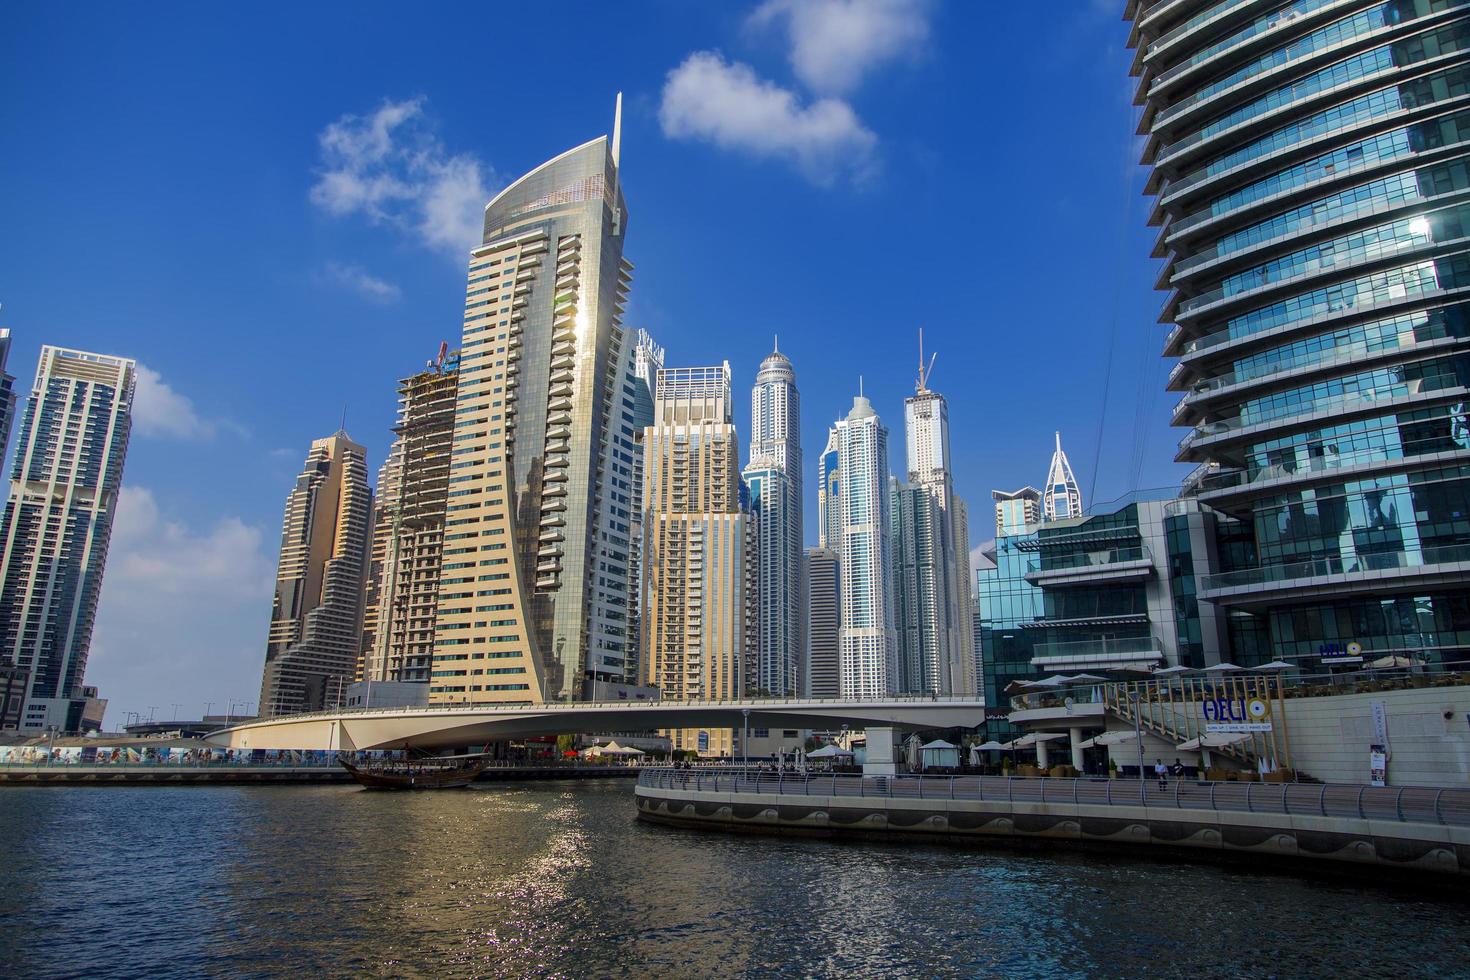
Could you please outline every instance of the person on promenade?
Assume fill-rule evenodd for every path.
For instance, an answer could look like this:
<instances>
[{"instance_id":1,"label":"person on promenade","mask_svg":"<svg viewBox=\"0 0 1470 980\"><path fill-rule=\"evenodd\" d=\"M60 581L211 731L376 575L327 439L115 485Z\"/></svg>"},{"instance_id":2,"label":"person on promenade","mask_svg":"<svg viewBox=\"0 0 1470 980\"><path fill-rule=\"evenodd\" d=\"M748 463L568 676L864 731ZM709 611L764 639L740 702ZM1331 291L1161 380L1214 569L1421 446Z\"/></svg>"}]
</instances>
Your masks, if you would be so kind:
<instances>
[{"instance_id":1,"label":"person on promenade","mask_svg":"<svg viewBox=\"0 0 1470 980\"><path fill-rule=\"evenodd\" d=\"M1168 768L1162 761L1162 759L1157 759L1154 769L1156 777L1158 781L1158 787L1162 791L1167 789L1167 781L1169 772Z\"/></svg>"}]
</instances>

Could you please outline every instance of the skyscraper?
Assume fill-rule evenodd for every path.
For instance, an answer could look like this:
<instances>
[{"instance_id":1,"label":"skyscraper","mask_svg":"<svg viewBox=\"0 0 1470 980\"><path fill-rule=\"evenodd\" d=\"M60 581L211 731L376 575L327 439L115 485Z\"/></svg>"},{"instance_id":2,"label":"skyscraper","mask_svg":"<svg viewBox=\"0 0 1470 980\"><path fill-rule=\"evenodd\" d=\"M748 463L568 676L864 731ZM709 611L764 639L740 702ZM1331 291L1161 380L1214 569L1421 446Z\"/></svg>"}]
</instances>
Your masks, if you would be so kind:
<instances>
[{"instance_id":1,"label":"skyscraper","mask_svg":"<svg viewBox=\"0 0 1470 980\"><path fill-rule=\"evenodd\" d=\"M1060 435L1057 431L1055 449L1049 467L1043 497L1042 516L1047 522L1082 516L1083 510L1080 489L1066 455L1061 448Z\"/></svg>"},{"instance_id":2,"label":"skyscraper","mask_svg":"<svg viewBox=\"0 0 1470 980\"><path fill-rule=\"evenodd\" d=\"M889 512L888 432L867 398L859 394L846 418L836 426L839 466L841 623L840 627L841 691L842 697L866 698L887 696L897 689L897 640L894 630Z\"/></svg>"},{"instance_id":3,"label":"skyscraper","mask_svg":"<svg viewBox=\"0 0 1470 980\"><path fill-rule=\"evenodd\" d=\"M365 450L341 431L314 441L285 507L279 564L259 705L260 717L274 717L339 706L345 686L354 680L360 655L365 579L369 563L372 492L368 484Z\"/></svg>"},{"instance_id":4,"label":"skyscraper","mask_svg":"<svg viewBox=\"0 0 1470 980\"><path fill-rule=\"evenodd\" d=\"M445 566L436 619L437 646L430 702L521 702L598 696L600 683L633 680L637 653L628 646L628 602L637 592L629 578L633 526L636 389L633 378L635 341L620 325L632 268L622 255L627 216L619 179L620 107L612 138L599 137L559 155L506 187L485 208L483 244L470 253L446 531L478 552Z\"/></svg>"},{"instance_id":5,"label":"skyscraper","mask_svg":"<svg viewBox=\"0 0 1470 980\"><path fill-rule=\"evenodd\" d=\"M731 413L730 372L727 366L661 370L657 378L654 423L645 433L644 544L643 676L667 700L736 698L744 695L747 658L754 653L757 624L751 620L747 590L750 578L749 515L745 508L738 466L739 444ZM726 756L734 750L730 731L683 730L671 733L676 748Z\"/></svg>"},{"instance_id":6,"label":"skyscraper","mask_svg":"<svg viewBox=\"0 0 1470 980\"><path fill-rule=\"evenodd\" d=\"M805 669L807 673L802 695L814 698L836 698L841 694L840 597L839 580L840 560L836 552L824 547L806 549L806 579L804 589L807 602L807 636Z\"/></svg>"},{"instance_id":7,"label":"skyscraper","mask_svg":"<svg viewBox=\"0 0 1470 980\"><path fill-rule=\"evenodd\" d=\"M1277 658L1315 670L1330 651L1360 647L1365 658L1404 653L1432 662L1465 660L1470 649L1461 626L1470 610L1470 421L1470 316L1470 204L1470 7L1418 0L1220 4L1211 6L1129 2L1148 179L1167 298L1159 320L1172 324L1164 354L1177 360L1167 387L1182 393L1172 421L1187 429L1176 459L1197 464L1183 491L1222 517L1217 545L1224 569L1199 581L1198 599L1227 613L1232 661L1247 665Z\"/></svg>"},{"instance_id":8,"label":"skyscraper","mask_svg":"<svg viewBox=\"0 0 1470 980\"><path fill-rule=\"evenodd\" d=\"M42 346L35 380L26 404L0 534L0 665L25 670L24 707L19 727L22 732L50 728L73 732L101 724L99 705L83 681L130 432L136 362L128 359L48 346Z\"/></svg>"},{"instance_id":9,"label":"skyscraper","mask_svg":"<svg viewBox=\"0 0 1470 980\"><path fill-rule=\"evenodd\" d=\"M440 355L423 370L400 381L396 437L380 475L374 516L373 555L368 604L364 614L364 643L370 643L360 679L429 683L435 643L435 622L442 563L445 557L479 552L475 544L456 537L445 544L445 519L458 383L458 353L441 348Z\"/></svg>"},{"instance_id":10,"label":"skyscraper","mask_svg":"<svg viewBox=\"0 0 1470 980\"><path fill-rule=\"evenodd\" d=\"M803 674L804 627L800 588L802 572L802 452L800 442L800 403L790 360L776 349L762 361L752 393L752 425L749 462L742 473L750 493L757 538L758 646L754 668L755 688L776 696L796 695Z\"/></svg>"},{"instance_id":11,"label":"skyscraper","mask_svg":"<svg viewBox=\"0 0 1470 980\"><path fill-rule=\"evenodd\" d=\"M9 442L8 441L14 421L17 404L17 394L15 390L15 377L7 371L7 366L11 345L11 335L9 329L0 329L0 456Z\"/></svg>"},{"instance_id":12,"label":"skyscraper","mask_svg":"<svg viewBox=\"0 0 1470 980\"><path fill-rule=\"evenodd\" d=\"M641 681L643 585L644 580L642 561L643 537L644 453L645 430L654 423L654 400L658 372L664 368L665 351L646 330L639 329L635 336L633 350L633 369L631 383L634 393L632 471L632 500L629 539L629 583L633 591L628 600L628 624L627 637L628 649L638 657L638 676L629 679Z\"/></svg>"},{"instance_id":13,"label":"skyscraper","mask_svg":"<svg viewBox=\"0 0 1470 980\"><path fill-rule=\"evenodd\" d=\"M997 490L992 491L995 509L995 533L997 537L1013 534L1025 533L1025 529L1041 521L1041 492L1032 487L1028 486L1010 492Z\"/></svg>"},{"instance_id":14,"label":"skyscraper","mask_svg":"<svg viewBox=\"0 0 1470 980\"><path fill-rule=\"evenodd\" d=\"M836 551L840 550L841 536L841 512L839 504L839 487L840 467L838 441L837 435L842 422L838 421L829 430L827 443L819 457L818 472L818 488L819 546Z\"/></svg>"},{"instance_id":15,"label":"skyscraper","mask_svg":"<svg viewBox=\"0 0 1470 980\"><path fill-rule=\"evenodd\" d=\"M914 395L905 400L907 484L892 480L890 522L893 554L895 627L898 641L899 691L938 694L972 689L973 671L970 652L971 616L968 583L968 520L962 516L956 523L956 511L963 511L952 487L947 405L944 397L927 386L931 365L921 362Z\"/></svg>"}]
</instances>

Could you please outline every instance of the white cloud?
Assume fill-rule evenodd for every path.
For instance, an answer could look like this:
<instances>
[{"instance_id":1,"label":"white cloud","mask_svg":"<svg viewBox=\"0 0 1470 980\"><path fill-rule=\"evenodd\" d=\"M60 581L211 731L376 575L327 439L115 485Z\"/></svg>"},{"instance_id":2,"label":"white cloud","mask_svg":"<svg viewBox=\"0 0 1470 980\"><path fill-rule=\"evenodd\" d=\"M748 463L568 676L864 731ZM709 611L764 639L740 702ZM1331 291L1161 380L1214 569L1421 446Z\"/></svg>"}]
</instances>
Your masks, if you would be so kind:
<instances>
[{"instance_id":1,"label":"white cloud","mask_svg":"<svg viewBox=\"0 0 1470 980\"><path fill-rule=\"evenodd\" d=\"M136 368L136 386L132 411L132 420L135 431L142 435L179 439L207 439L213 437L217 424L200 416L190 398L176 391L162 379L157 371L140 364Z\"/></svg>"},{"instance_id":2,"label":"white cloud","mask_svg":"<svg viewBox=\"0 0 1470 980\"><path fill-rule=\"evenodd\" d=\"M275 571L273 557L265 551L265 533L233 517L221 518L209 530L197 531L165 518L153 493L148 488L125 486L120 494L87 676L110 701L109 726L121 724L123 712L159 706L161 718L169 718L173 701L181 704L179 717L197 716L209 700L222 712L228 699L255 701L259 688Z\"/></svg>"},{"instance_id":3,"label":"white cloud","mask_svg":"<svg viewBox=\"0 0 1470 980\"><path fill-rule=\"evenodd\" d=\"M969 562L972 580L975 571L996 567L994 563L985 557L985 552L993 547L995 543L993 539L982 543L972 548L969 553Z\"/></svg>"},{"instance_id":4,"label":"white cloud","mask_svg":"<svg viewBox=\"0 0 1470 980\"><path fill-rule=\"evenodd\" d=\"M825 98L804 106L793 92L758 77L747 64L727 63L717 51L694 52L666 78L659 114L662 130L667 137L698 140L765 158L782 159L794 164L810 181L827 186L843 175L862 180L872 175L877 137L861 123L849 105L840 100Z\"/></svg>"},{"instance_id":5,"label":"white cloud","mask_svg":"<svg viewBox=\"0 0 1470 980\"><path fill-rule=\"evenodd\" d=\"M397 285L376 277L357 265L329 262L325 270L325 276L328 280L353 291L372 302L382 304L394 303L401 298L401 290Z\"/></svg>"},{"instance_id":6,"label":"white cloud","mask_svg":"<svg viewBox=\"0 0 1470 980\"><path fill-rule=\"evenodd\" d=\"M457 258L480 241L484 207L490 196L484 181L490 170L469 154L450 154L431 130L425 114L424 98L399 102L385 101L371 116L344 115L320 134L321 169L309 195L312 202L334 216L362 214L375 223L390 224L417 235L426 246L452 251Z\"/></svg>"},{"instance_id":7,"label":"white cloud","mask_svg":"<svg viewBox=\"0 0 1470 980\"><path fill-rule=\"evenodd\" d=\"M899 59L913 59L922 54L929 40L931 0L766 0L750 17L750 26L759 27L780 23L784 26L790 43L790 60L794 73L815 92L832 95L846 94L857 88L867 74L888 62Z\"/></svg>"}]
</instances>

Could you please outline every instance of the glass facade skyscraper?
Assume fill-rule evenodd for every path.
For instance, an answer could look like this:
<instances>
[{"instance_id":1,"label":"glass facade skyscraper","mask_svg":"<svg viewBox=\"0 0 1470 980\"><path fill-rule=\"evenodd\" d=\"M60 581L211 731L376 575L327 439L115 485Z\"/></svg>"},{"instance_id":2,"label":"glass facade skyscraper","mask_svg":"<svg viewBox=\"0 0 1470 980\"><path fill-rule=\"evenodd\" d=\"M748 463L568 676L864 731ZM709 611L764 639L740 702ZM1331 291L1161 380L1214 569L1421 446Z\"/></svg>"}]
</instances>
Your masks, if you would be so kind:
<instances>
[{"instance_id":1,"label":"glass facade skyscraper","mask_svg":"<svg viewBox=\"0 0 1470 980\"><path fill-rule=\"evenodd\" d=\"M601 136L560 154L503 189L485 208L483 243L470 253L446 522L445 555L436 619L430 702L486 703L576 699L602 696L602 685L626 683L637 677L637 654L629 640L634 511L639 505L634 471L639 393L634 374L636 338L620 323L633 268L622 254L628 216L619 178L619 125L610 138Z\"/></svg>"},{"instance_id":2,"label":"glass facade skyscraper","mask_svg":"<svg viewBox=\"0 0 1470 980\"><path fill-rule=\"evenodd\" d=\"M1367 657L1403 651L1433 662L1464 659L1470 650L1470 301L1470 6L1463 0L1294 0L1283 2L1132 0L1128 5L1145 147L1166 299L1161 321L1173 324L1164 351L1176 360L1168 386L1181 394L1172 419L1186 430L1176 458L1197 464L1183 491L1219 515L1218 571L1198 581L1197 600L1226 614L1233 661L1247 665L1277 658L1314 667L1321 656L1358 643Z\"/></svg>"},{"instance_id":3,"label":"glass facade skyscraper","mask_svg":"<svg viewBox=\"0 0 1470 980\"><path fill-rule=\"evenodd\" d=\"M800 440L800 404L794 369L789 359L776 349L762 361L752 392L752 424L749 462L742 473L750 493L757 540L757 589L758 643L752 688L777 696L796 696L805 672L802 664L805 633L800 588L803 570L802 455Z\"/></svg>"},{"instance_id":4,"label":"glass facade skyscraper","mask_svg":"<svg viewBox=\"0 0 1470 980\"><path fill-rule=\"evenodd\" d=\"M23 733L54 728L69 732L101 723L101 717L89 709L90 692L82 687L130 433L136 371L133 360L49 346L42 347L34 383L25 405L0 534L0 668L12 668L12 687L19 672L24 671L23 709L18 726Z\"/></svg>"}]
</instances>

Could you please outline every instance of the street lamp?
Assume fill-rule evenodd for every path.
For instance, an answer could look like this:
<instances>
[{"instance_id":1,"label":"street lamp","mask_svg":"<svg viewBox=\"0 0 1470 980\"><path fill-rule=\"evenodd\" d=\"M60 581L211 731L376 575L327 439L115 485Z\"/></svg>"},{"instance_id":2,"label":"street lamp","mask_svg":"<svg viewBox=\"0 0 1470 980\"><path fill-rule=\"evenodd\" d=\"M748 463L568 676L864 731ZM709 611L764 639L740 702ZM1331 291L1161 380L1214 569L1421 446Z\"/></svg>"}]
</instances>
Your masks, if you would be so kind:
<instances>
[{"instance_id":1,"label":"street lamp","mask_svg":"<svg viewBox=\"0 0 1470 980\"><path fill-rule=\"evenodd\" d=\"M742 708L743 724L742 745L742 765L748 765L748 748L749 726L749 708Z\"/></svg>"},{"instance_id":2,"label":"street lamp","mask_svg":"<svg viewBox=\"0 0 1470 980\"><path fill-rule=\"evenodd\" d=\"M1142 743L1140 718L1141 714L1141 692L1136 689L1128 690L1127 696L1131 704L1135 730L1135 741L1137 746L1138 764L1138 776L1140 783L1144 783L1144 756Z\"/></svg>"}]
</instances>

